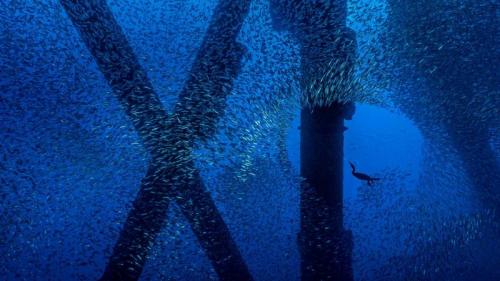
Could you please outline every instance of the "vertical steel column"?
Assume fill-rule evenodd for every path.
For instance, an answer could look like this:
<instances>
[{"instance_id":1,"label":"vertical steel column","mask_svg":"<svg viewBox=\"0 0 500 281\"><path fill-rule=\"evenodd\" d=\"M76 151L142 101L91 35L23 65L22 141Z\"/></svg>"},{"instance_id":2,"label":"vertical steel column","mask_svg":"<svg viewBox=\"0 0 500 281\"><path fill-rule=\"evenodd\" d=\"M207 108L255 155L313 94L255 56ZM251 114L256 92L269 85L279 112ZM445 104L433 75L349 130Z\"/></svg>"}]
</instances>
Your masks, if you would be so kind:
<instances>
[{"instance_id":1,"label":"vertical steel column","mask_svg":"<svg viewBox=\"0 0 500 281\"><path fill-rule=\"evenodd\" d=\"M344 120L353 114L354 104L340 101L338 96L348 96L354 64L355 40L354 33L346 27L347 0L299 0L295 1L275 0L270 3L275 28L288 30L295 35L300 45L301 53L302 88L304 95L301 114L301 138L300 153L301 175L304 180L301 185L301 228L299 236L299 244L301 256L301 277L303 281L332 280L353 280L351 261L352 243L351 233L343 228L343 144Z\"/></svg>"},{"instance_id":2,"label":"vertical steel column","mask_svg":"<svg viewBox=\"0 0 500 281\"><path fill-rule=\"evenodd\" d=\"M351 255L352 242L349 231L343 229L343 158L344 106L340 104L335 104L329 107L315 108L304 108L301 113L301 163L301 175L304 179L301 188L301 229L299 237L301 259L302 280L352 280Z\"/></svg>"}]
</instances>

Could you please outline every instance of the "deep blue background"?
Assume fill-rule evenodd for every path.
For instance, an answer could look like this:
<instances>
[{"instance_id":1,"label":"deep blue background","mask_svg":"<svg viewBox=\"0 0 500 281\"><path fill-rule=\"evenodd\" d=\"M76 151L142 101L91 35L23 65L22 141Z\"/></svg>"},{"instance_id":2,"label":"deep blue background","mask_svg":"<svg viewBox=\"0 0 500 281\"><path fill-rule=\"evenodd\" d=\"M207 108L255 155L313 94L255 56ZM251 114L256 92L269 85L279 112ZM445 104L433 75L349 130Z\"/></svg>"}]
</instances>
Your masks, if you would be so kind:
<instances>
[{"instance_id":1,"label":"deep blue background","mask_svg":"<svg viewBox=\"0 0 500 281\"><path fill-rule=\"evenodd\" d=\"M0 6L0 186L0 280L95 280L101 274L147 167L148 155L79 36L57 1L3 1ZM388 30L387 5L384 1L359 0L350 2L348 25L356 31L358 40L360 95L353 121L346 121L344 178L346 225L354 234L354 267L356 280L406 280L412 271L432 280L493 280L500 276L498 243L479 236L490 215L479 212L473 192L459 160L450 148L424 136L409 116L404 115L395 104L400 95L397 88L387 85L402 84L409 94L427 88L426 82L400 78L405 74L393 74L387 66L393 57L380 38ZM298 46L291 35L273 31L266 1L256 0L238 38L249 50L215 138L200 145L197 164L256 280L299 280L299 263L296 238L299 227L299 198L298 179L299 157L298 104L300 61ZM114 1L108 3L165 106L171 108L189 70L216 2L211 0L163 1ZM168 212L168 223L154 246L143 275L143 280L217 280L202 250L175 206ZM383 179L371 188L350 176L349 160L355 162L360 170ZM285 172L278 156L278 147L287 149L293 169ZM369 59L382 55L383 64L372 64ZM498 148L498 133L492 135L491 145ZM285 134L285 142L280 144L280 134Z\"/></svg>"}]
</instances>

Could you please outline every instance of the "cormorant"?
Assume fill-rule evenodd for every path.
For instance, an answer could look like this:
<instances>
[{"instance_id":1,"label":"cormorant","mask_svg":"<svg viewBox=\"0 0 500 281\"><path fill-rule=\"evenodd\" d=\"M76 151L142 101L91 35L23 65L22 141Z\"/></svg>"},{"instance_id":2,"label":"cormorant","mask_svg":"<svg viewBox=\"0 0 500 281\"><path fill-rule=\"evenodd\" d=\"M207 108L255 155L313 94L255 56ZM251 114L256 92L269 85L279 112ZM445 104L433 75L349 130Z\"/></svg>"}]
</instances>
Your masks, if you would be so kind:
<instances>
[{"instance_id":1,"label":"cormorant","mask_svg":"<svg viewBox=\"0 0 500 281\"><path fill-rule=\"evenodd\" d=\"M358 179L367 181L368 185L371 186L373 185L374 181L379 180L381 179L379 178L377 178L371 177L363 173L356 172L354 164L351 162L349 162L352 169L352 175Z\"/></svg>"}]
</instances>

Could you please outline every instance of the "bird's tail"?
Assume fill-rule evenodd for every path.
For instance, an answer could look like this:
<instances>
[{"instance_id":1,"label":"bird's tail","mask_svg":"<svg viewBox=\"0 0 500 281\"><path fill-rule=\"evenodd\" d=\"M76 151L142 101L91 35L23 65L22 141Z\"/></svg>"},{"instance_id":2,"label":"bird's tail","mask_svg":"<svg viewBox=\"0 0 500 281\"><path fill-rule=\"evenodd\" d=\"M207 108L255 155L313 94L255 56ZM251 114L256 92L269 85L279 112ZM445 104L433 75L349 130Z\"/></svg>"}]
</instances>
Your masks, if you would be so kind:
<instances>
[{"instance_id":1,"label":"bird's tail","mask_svg":"<svg viewBox=\"0 0 500 281\"><path fill-rule=\"evenodd\" d=\"M350 160L349 163L352 169L352 173L356 172L355 171L355 166L354 165Z\"/></svg>"}]
</instances>

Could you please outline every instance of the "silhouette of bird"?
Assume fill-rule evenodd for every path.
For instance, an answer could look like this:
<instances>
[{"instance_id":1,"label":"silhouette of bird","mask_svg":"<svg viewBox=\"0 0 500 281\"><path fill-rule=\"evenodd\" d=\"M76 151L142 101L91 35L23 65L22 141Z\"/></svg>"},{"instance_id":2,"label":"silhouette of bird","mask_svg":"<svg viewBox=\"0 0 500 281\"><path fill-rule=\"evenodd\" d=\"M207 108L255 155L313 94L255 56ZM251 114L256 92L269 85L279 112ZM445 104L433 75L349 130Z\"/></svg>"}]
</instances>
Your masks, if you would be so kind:
<instances>
[{"instance_id":1,"label":"silhouette of bird","mask_svg":"<svg viewBox=\"0 0 500 281\"><path fill-rule=\"evenodd\" d=\"M375 183L373 182L381 179L380 178L370 177L370 176L363 173L358 172L357 173L354 165L351 161L349 162L352 169L352 175L358 179L366 181L369 186L371 186Z\"/></svg>"}]
</instances>

